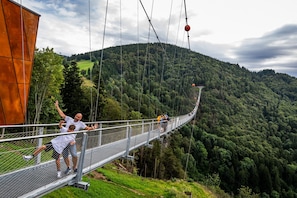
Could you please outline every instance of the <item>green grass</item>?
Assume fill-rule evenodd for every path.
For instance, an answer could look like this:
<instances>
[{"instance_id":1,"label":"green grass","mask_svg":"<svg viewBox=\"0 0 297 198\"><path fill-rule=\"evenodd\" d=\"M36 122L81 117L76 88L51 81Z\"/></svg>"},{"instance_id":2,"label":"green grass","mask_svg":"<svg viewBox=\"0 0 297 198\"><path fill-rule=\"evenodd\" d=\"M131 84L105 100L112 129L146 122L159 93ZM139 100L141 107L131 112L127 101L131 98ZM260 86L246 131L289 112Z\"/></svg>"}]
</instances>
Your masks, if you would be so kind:
<instances>
[{"instance_id":1,"label":"green grass","mask_svg":"<svg viewBox=\"0 0 297 198\"><path fill-rule=\"evenodd\" d=\"M82 60L78 62L77 63L78 67L80 70L80 71L84 70L87 71L87 70L92 68L94 64L94 62L92 62L89 60ZM90 80L84 77L82 77L83 79L83 85L89 87L93 87L94 85L94 83Z\"/></svg>"},{"instance_id":2,"label":"green grass","mask_svg":"<svg viewBox=\"0 0 297 198\"><path fill-rule=\"evenodd\" d=\"M107 168L100 168L88 175L83 177L83 181L90 183L90 188L86 191L80 189L68 186L60 189L44 196L44 198L56 198L60 197L67 198L73 197L78 198L98 197L103 198L123 197L125 198L154 197L158 197L169 198L173 197L186 198L190 196L185 193L187 191L192 193L192 197L207 198L212 198L217 197L209 191L203 186L195 182L187 182L182 180L168 181L159 180L155 179L145 178L132 174L125 172L119 170L113 166L108 165Z\"/></svg>"},{"instance_id":3,"label":"green grass","mask_svg":"<svg viewBox=\"0 0 297 198\"><path fill-rule=\"evenodd\" d=\"M89 68L93 67L94 63L95 62L91 62L90 60L82 60L78 62L77 63L77 64L80 70L86 70L86 72Z\"/></svg>"}]
</instances>

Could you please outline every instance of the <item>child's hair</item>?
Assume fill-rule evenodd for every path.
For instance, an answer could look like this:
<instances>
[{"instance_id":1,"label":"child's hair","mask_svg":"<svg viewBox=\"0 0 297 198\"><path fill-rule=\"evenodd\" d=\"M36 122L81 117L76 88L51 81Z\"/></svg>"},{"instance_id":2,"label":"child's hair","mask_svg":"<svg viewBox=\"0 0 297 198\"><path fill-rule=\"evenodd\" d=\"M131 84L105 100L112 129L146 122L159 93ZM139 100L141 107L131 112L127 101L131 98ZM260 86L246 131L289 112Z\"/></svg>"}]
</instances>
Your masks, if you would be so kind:
<instances>
[{"instance_id":1,"label":"child's hair","mask_svg":"<svg viewBox=\"0 0 297 198\"><path fill-rule=\"evenodd\" d=\"M74 131L75 127L76 126L72 124L72 125L69 126L69 130Z\"/></svg>"}]
</instances>

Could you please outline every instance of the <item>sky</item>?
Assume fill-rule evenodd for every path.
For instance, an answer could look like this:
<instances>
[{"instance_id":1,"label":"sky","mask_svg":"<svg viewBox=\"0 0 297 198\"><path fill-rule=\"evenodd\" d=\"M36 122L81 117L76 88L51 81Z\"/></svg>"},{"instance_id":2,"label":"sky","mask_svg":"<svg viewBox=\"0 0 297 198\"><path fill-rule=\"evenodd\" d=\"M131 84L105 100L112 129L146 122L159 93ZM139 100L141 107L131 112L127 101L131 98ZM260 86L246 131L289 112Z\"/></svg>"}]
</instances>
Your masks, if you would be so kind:
<instances>
[{"instance_id":1,"label":"sky","mask_svg":"<svg viewBox=\"0 0 297 198\"><path fill-rule=\"evenodd\" d=\"M194 51L222 61L237 64L251 71L260 71L264 69L272 69L279 73L285 73L297 78L297 14L296 10L297 0L164 0L34 0L16 0L14 1L41 15L39 23L36 47L40 49L48 47L53 48L56 53L68 56L97 50L108 47L136 43L158 42L167 43L190 49ZM184 27L186 23L186 15L187 21L191 28L189 32L189 45ZM148 17L153 25L150 27ZM183 3L186 2L186 10Z\"/></svg>"}]
</instances>

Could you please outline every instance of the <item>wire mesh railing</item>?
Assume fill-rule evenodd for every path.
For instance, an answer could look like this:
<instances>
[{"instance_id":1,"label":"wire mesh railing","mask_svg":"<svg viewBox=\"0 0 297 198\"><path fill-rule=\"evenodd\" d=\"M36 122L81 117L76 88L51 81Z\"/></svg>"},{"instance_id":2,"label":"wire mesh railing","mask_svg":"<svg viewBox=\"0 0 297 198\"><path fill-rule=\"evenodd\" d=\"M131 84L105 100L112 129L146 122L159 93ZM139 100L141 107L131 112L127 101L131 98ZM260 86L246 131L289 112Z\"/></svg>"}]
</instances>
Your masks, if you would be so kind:
<instances>
[{"instance_id":1,"label":"wire mesh railing","mask_svg":"<svg viewBox=\"0 0 297 198\"><path fill-rule=\"evenodd\" d=\"M37 164L52 160L52 152L42 152L37 156L35 160L25 161L23 159L23 155L31 155L36 149L49 142L58 135L62 135L59 131L58 124L32 125L8 126L0 126L0 130L2 130L2 135L0 141L0 155L1 159L0 164L0 174L2 174ZM109 122L99 122L99 126L102 126L96 130L88 131L89 139L87 145L88 149L120 140L127 137L127 126L130 125L131 121L120 121L118 122L113 121ZM142 120L134 120L133 123L134 129L133 131L134 135L140 134L142 130L147 130L149 125L155 124L153 120L146 120L145 122ZM81 151L80 147L82 139L83 130L79 132L73 132L77 134L76 138L77 152ZM93 124L92 122L87 124Z\"/></svg>"}]
</instances>

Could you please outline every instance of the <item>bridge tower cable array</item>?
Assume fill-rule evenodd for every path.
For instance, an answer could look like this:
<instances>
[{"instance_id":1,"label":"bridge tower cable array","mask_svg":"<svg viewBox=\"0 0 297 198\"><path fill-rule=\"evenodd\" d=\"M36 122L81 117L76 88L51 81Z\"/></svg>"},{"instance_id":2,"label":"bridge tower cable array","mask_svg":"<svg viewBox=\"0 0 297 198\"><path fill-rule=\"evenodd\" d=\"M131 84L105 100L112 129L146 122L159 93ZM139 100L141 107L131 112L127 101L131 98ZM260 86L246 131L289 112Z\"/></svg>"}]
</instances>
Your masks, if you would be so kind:
<instances>
[{"instance_id":1,"label":"bridge tower cable array","mask_svg":"<svg viewBox=\"0 0 297 198\"><path fill-rule=\"evenodd\" d=\"M149 16L144 5L141 0L139 0L140 3L146 16L149 23L149 27L150 27L152 28L159 43L163 51L164 56L163 57L162 69L160 83L160 85L161 87L164 79L164 73L165 69L164 69L166 60L169 64L173 65L173 62L175 62L175 52L173 58L169 58L167 55L166 48L166 44L165 47L164 47L160 37L159 36L155 27L154 26L152 19L153 13L153 8L154 0L152 3L151 16ZM173 1L171 1L171 6L169 14L168 23L167 33L165 45L168 41L169 30L171 18L171 12L172 14L171 8L172 10ZM182 8L184 7L186 19L186 25L188 25L187 16L186 2L184 1L182 1L181 6L180 15L179 19L181 19ZM179 82L176 86L179 84L180 91L183 90L183 87L182 87L180 82L183 82L181 81L179 81ZM176 39L176 43L178 39L179 26L178 27ZM180 55L179 60L181 63L183 55ZM160 91L159 93L159 98L162 103L162 100L164 99L160 98ZM190 45L189 35L188 37L188 42ZM149 32L148 34L150 35L150 28L149 28ZM147 48L147 52L149 51L148 46ZM181 75L178 75L179 78L181 78ZM190 32L186 31L188 35L190 34L188 33ZM148 36L148 40L150 37L150 36ZM149 65L148 68L149 69L150 69ZM180 72L180 71L181 70L177 71Z\"/></svg>"}]
</instances>

